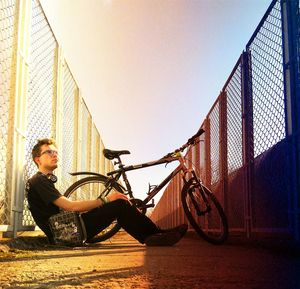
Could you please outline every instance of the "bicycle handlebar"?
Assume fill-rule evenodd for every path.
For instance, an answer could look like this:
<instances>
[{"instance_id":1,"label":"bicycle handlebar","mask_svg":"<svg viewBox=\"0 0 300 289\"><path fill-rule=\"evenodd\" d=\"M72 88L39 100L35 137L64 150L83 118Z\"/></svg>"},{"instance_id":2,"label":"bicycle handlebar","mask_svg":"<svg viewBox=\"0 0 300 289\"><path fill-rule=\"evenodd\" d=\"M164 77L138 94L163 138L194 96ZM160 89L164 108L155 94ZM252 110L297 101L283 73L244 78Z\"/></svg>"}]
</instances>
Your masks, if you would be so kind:
<instances>
[{"instance_id":1,"label":"bicycle handlebar","mask_svg":"<svg viewBox=\"0 0 300 289\"><path fill-rule=\"evenodd\" d=\"M190 138L188 139L187 143L186 143L182 146L174 151L175 152L170 153L163 157L164 158L170 157L176 153L181 152L189 146L195 143L195 139L205 132L202 128L200 128L197 133Z\"/></svg>"},{"instance_id":2,"label":"bicycle handlebar","mask_svg":"<svg viewBox=\"0 0 300 289\"><path fill-rule=\"evenodd\" d=\"M195 140L195 139L205 132L202 128L200 128L197 133L188 140L187 144L192 144Z\"/></svg>"}]
</instances>

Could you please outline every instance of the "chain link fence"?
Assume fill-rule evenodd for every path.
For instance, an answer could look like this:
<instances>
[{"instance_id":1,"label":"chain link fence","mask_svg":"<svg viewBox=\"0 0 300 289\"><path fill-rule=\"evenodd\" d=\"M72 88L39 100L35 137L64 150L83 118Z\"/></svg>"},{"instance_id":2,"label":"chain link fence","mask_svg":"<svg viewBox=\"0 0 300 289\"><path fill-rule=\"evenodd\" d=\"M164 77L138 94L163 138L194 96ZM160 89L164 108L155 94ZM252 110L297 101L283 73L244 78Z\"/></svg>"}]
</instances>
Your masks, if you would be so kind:
<instances>
[{"instance_id":1,"label":"chain link fence","mask_svg":"<svg viewBox=\"0 0 300 289\"><path fill-rule=\"evenodd\" d=\"M253 104L254 147L254 157L256 157L270 148L285 137L285 114L284 93L283 70L282 32L281 21L281 12L280 1L277 1L255 36L251 42L247 45L247 50L251 57L252 90Z\"/></svg>"},{"instance_id":2,"label":"chain link fence","mask_svg":"<svg viewBox=\"0 0 300 289\"><path fill-rule=\"evenodd\" d=\"M27 117L25 166L24 171L24 182L36 172L37 168L31 158L31 150L37 140L47 137L55 137L55 130L56 94L57 49L57 43L40 5L38 1L32 1L32 16L30 55L28 82ZM24 201L23 220L23 225L25 226L34 224L33 219L27 207L27 201L25 197Z\"/></svg>"},{"instance_id":3,"label":"chain link fence","mask_svg":"<svg viewBox=\"0 0 300 289\"><path fill-rule=\"evenodd\" d=\"M300 5L298 0L289 1L273 0L255 31L225 84L220 95L211 109L202 125L205 130L205 134L201 138L196 151L199 155L199 163L200 177L205 184L212 189L222 205L228 218L230 231L244 232L248 236L252 233L279 233L287 235L293 234L295 238L299 239L300 212L296 204L300 203L296 180L294 184L291 175L300 176L296 166L291 167L289 160L297 158L296 146L291 140L293 136L299 134L298 120L300 111L295 107L297 103L296 99L297 89L294 95L290 94L289 81L299 89L299 53L296 58L289 61L296 61L298 78L293 79L292 62L284 63L284 59L289 59L289 55L285 55L296 42L295 50L299 52L299 40L300 28L299 13L293 4L297 2L297 9ZM172 200L173 196L162 198L152 214L152 219L162 226L167 223L174 226L178 224L173 216L171 224L166 220L160 220L160 209L164 209ZM283 43L284 37L288 38L284 47ZM176 193L180 194L181 188L177 188ZM290 23L297 23L298 27L294 27ZM290 112L296 111L294 117ZM166 193L171 189L167 188Z\"/></svg>"},{"instance_id":4,"label":"chain link fence","mask_svg":"<svg viewBox=\"0 0 300 289\"><path fill-rule=\"evenodd\" d=\"M296 118L290 115L290 106L296 103L289 94L288 81L294 81L289 75L290 63L284 65L285 54L284 37L298 37L286 42L295 44L297 52L296 65L299 76L299 11L283 12L283 6L292 3L279 0L274 0L254 33L224 86L221 94L208 114L202 125L206 132L201 136L198 146L186 155L195 164L204 183L213 189L226 211L231 231L254 232L278 232L289 233L295 231L300 222L299 211L295 210L293 203L300 204L299 192L290 183L291 166L288 160L296 154L290 144L294 131L289 131L290 127L298 127L293 122ZM60 151L60 168L56 171L60 178L58 187L63 193L76 179L67 173L74 171L92 171L104 173L112 169L112 163L104 159L100 153L104 147L103 142L86 105L80 94L77 84L61 52L58 44L38 0L27 1L30 5L19 5L21 0L0 0L0 66L1 70L0 89L0 229L11 230L19 207L23 208L18 229L24 229L34 224L22 191L13 190L16 182L24 182L36 172L37 168L31 159L31 150L38 138L51 137L57 138ZM182 186L182 180L177 176L170 184L151 217L159 224L175 225L185 220L179 196L174 197L174 191L179 193ZM13 158L13 151L20 143L15 143L16 135L22 135L24 142L23 158ZM287 17L295 17L297 25L295 34L284 35L286 25L292 21ZM26 100L25 108L19 107L16 95L23 89ZM28 73L20 73L17 69L18 61L23 61L28 69ZM25 132L16 127L16 119L22 117L26 126ZM28 35L19 35L18 23L28 27ZM28 40L29 58L25 57L22 37ZM13 178L21 167L23 180ZM88 187L90 198L97 188ZM24 15L30 15L30 21L24 21ZM26 13L20 13L19 9L26 9ZM76 197L85 193L78 191ZM297 176L300 172L292 172Z\"/></svg>"},{"instance_id":5,"label":"chain link fence","mask_svg":"<svg viewBox=\"0 0 300 289\"><path fill-rule=\"evenodd\" d=\"M37 172L37 168L31 158L31 150L38 139L51 137L56 139L59 151L59 168L55 171L59 177L57 188L63 193L78 178L70 176L69 172L80 171L91 171L99 173L104 173L113 167L111 163L105 160L100 154L104 147L98 131L93 121L89 111L80 93L78 86L66 61L38 0L27 1L26 4L20 0L0 0L0 65L1 69L0 90L0 231L23 230L36 227L28 207L24 190L18 191L13 191L14 182L25 184L28 179ZM26 98L24 107L18 106L14 90L23 91L22 95ZM18 129L15 123L16 116L23 117L24 131ZM24 139L24 152L18 142L14 143L16 133ZM19 73L17 67L17 61L25 63L26 73ZM13 158L13 147L21 157L17 159ZM21 168L21 179L12 178ZM22 23L22 35L18 34L18 22ZM91 187L90 197L95 197L96 191ZM23 51L27 49L28 51L28 58Z\"/></svg>"},{"instance_id":6,"label":"chain link fence","mask_svg":"<svg viewBox=\"0 0 300 289\"><path fill-rule=\"evenodd\" d=\"M253 109L253 135L254 163L253 190L251 194L252 212L252 224L253 230L264 230L264 228L276 228L284 230L288 228L288 191L287 160L284 154L287 150L279 143L286 137L285 104L283 70L283 56L281 10L280 1L277 1L260 27L247 45L247 51L251 58L251 77Z\"/></svg>"},{"instance_id":7,"label":"chain link fence","mask_svg":"<svg viewBox=\"0 0 300 289\"><path fill-rule=\"evenodd\" d=\"M11 69L11 67L15 65L15 59L17 36L17 25L18 7L14 0L10 1L0 1L0 71L1 75L0 80L0 225L9 225L10 221L11 213L10 209L11 205L11 185L9 180L11 179L11 169L12 153L9 149L9 145L11 144L12 130L14 103L11 96L14 92L12 88L14 85L14 81Z\"/></svg>"},{"instance_id":8,"label":"chain link fence","mask_svg":"<svg viewBox=\"0 0 300 289\"><path fill-rule=\"evenodd\" d=\"M76 124L78 113L78 94L79 90L77 85L67 64L64 62L63 71L63 99L62 122L62 130L64 134L62 138L62 143L61 154L59 157L61 168L61 177L64 181L64 183L60 185L60 191L65 192L68 187L77 179L73 177L68 173L76 171L77 164L77 160L76 156L77 152L76 147L76 141L78 140L78 136Z\"/></svg>"}]
</instances>

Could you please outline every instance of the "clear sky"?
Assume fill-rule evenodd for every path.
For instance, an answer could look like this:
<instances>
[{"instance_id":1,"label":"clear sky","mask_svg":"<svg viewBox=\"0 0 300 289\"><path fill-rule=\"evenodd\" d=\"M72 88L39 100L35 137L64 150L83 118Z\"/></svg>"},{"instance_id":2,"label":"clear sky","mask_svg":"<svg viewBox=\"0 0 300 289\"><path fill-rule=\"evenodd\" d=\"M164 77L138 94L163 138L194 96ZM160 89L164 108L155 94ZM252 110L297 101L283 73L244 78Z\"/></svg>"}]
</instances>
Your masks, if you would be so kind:
<instances>
[{"instance_id":1,"label":"clear sky","mask_svg":"<svg viewBox=\"0 0 300 289\"><path fill-rule=\"evenodd\" d=\"M157 159L184 143L186 139L197 131L217 97L241 53L272 0L85 0L40 0L58 42L62 45L66 59L79 86L106 147L113 149L128 149L132 154L123 158L127 165ZM136 192L146 192L148 181L156 185L169 170L162 167L128 174Z\"/></svg>"}]
</instances>

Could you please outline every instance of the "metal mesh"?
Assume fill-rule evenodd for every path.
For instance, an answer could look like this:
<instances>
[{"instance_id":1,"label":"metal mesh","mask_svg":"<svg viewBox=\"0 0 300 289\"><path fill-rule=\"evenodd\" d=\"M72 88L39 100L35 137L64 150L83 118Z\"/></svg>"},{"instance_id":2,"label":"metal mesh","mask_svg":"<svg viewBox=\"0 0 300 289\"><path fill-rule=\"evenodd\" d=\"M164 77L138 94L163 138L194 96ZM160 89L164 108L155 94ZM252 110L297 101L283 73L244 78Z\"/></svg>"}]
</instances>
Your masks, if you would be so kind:
<instances>
[{"instance_id":1,"label":"metal mesh","mask_svg":"<svg viewBox=\"0 0 300 289\"><path fill-rule=\"evenodd\" d=\"M91 161L90 162L91 154L91 118L87 107L85 103L83 102L82 101L81 110L81 154L80 167L77 169L80 171L90 171L90 167ZM76 191L77 196L71 196L74 198L81 199L92 198L92 185L86 185L81 189Z\"/></svg>"},{"instance_id":2,"label":"metal mesh","mask_svg":"<svg viewBox=\"0 0 300 289\"><path fill-rule=\"evenodd\" d=\"M225 88L227 99L227 150L228 178L228 191L227 193L229 201L227 205L227 216L231 228L244 228L244 218L240 217L244 215L244 195L245 193L243 181L243 170L240 169L243 167L243 140L242 117L242 66L240 61L233 72L232 76L229 80L227 85Z\"/></svg>"},{"instance_id":3,"label":"metal mesh","mask_svg":"<svg viewBox=\"0 0 300 289\"><path fill-rule=\"evenodd\" d=\"M92 164L92 154L91 156L92 150L92 118L89 112L88 111L87 119L88 117L87 122L88 125L87 130L87 149L88 147L87 154L87 166L88 170L91 170Z\"/></svg>"},{"instance_id":4,"label":"metal mesh","mask_svg":"<svg viewBox=\"0 0 300 289\"><path fill-rule=\"evenodd\" d=\"M228 175L233 172L242 167L243 163L242 134L242 110L241 87L241 64L239 64L236 69L233 75L225 89L227 96L227 150Z\"/></svg>"},{"instance_id":5,"label":"metal mesh","mask_svg":"<svg viewBox=\"0 0 300 289\"><path fill-rule=\"evenodd\" d=\"M252 73L253 106L254 144L254 156L256 157L285 137L285 125L284 96L283 69L282 60L283 56L282 51L282 37L281 24L280 1L277 2L259 30L256 36L246 49L251 53Z\"/></svg>"},{"instance_id":6,"label":"metal mesh","mask_svg":"<svg viewBox=\"0 0 300 289\"><path fill-rule=\"evenodd\" d=\"M286 163L285 152L285 147L281 141L285 138L285 114L284 93L283 62L281 12L280 1L277 1L265 20L260 27L256 35L247 48L251 55L252 75L253 107L254 143L254 175L253 190L251 193L253 221L252 221L254 229L269 228L283 228L287 227L287 211L288 205L287 188Z\"/></svg>"},{"instance_id":7,"label":"metal mesh","mask_svg":"<svg viewBox=\"0 0 300 289\"><path fill-rule=\"evenodd\" d=\"M89 152L88 147L89 141L88 139L90 135L89 130L88 132L89 126L89 113L87 108L85 104L83 103L82 107L82 111L81 130L82 134L81 135L81 155L80 166L80 170L86 171L89 170Z\"/></svg>"},{"instance_id":8,"label":"metal mesh","mask_svg":"<svg viewBox=\"0 0 300 289\"><path fill-rule=\"evenodd\" d=\"M14 108L11 96L12 93L11 88L13 85L12 75L16 73L10 69L15 66L16 40L16 25L17 7L14 0L10 1L0 1L0 71L1 75L0 80L0 225L3 224L8 225L10 216L10 180L11 178L9 169L12 159L12 152L8 150L8 144L10 141L10 133L12 129L12 123L13 121L11 112L12 112Z\"/></svg>"},{"instance_id":9,"label":"metal mesh","mask_svg":"<svg viewBox=\"0 0 300 289\"><path fill-rule=\"evenodd\" d=\"M92 130L92 134L91 153L91 161L92 165L91 166L91 170L94 172L99 172L99 163L100 157L99 153L100 143L100 136L97 129L95 125L93 123Z\"/></svg>"},{"instance_id":10,"label":"metal mesh","mask_svg":"<svg viewBox=\"0 0 300 289\"><path fill-rule=\"evenodd\" d=\"M78 88L74 79L68 67L65 63L64 69L63 88L62 128L63 132L61 155L60 158L60 162L63 182L59 191L64 192L70 186L74 179L69 173L75 170L76 157L75 156L75 121L76 123L75 114L75 99L78 95Z\"/></svg>"},{"instance_id":11,"label":"metal mesh","mask_svg":"<svg viewBox=\"0 0 300 289\"><path fill-rule=\"evenodd\" d=\"M99 172L100 165L99 162L100 158L99 154L100 136L95 125L93 125L92 128L92 134L91 153L91 171L95 172ZM100 195L97 193L101 191L101 185L97 184L93 184L91 190L92 188L91 196L92 198L96 198Z\"/></svg>"},{"instance_id":12,"label":"metal mesh","mask_svg":"<svg viewBox=\"0 0 300 289\"><path fill-rule=\"evenodd\" d=\"M55 107L54 96L56 92L55 74L56 68L57 48L57 44L46 18L38 1L32 1L32 21L29 72L28 97L27 109L28 113L27 124L26 153L26 164L24 170L24 177L25 181L36 172L37 168L31 159L31 150L38 138L52 137L54 120L53 118ZM23 215L23 225L29 225L33 224L33 220L27 207L25 198L25 203Z\"/></svg>"},{"instance_id":13,"label":"metal mesh","mask_svg":"<svg viewBox=\"0 0 300 289\"><path fill-rule=\"evenodd\" d=\"M95 152L96 163L95 166L95 171L100 173L100 135L97 129L96 130L96 135Z\"/></svg>"},{"instance_id":14,"label":"metal mesh","mask_svg":"<svg viewBox=\"0 0 300 289\"><path fill-rule=\"evenodd\" d=\"M105 158L103 154L104 145L102 140L100 140L100 172L101 174L105 174Z\"/></svg>"},{"instance_id":15,"label":"metal mesh","mask_svg":"<svg viewBox=\"0 0 300 289\"><path fill-rule=\"evenodd\" d=\"M220 140L219 139L219 103L217 102L213 108L209 115L210 125L210 145L211 149L210 153L211 163L211 184L214 184L218 182L220 178L220 174L219 153L220 149L219 144Z\"/></svg>"}]
</instances>

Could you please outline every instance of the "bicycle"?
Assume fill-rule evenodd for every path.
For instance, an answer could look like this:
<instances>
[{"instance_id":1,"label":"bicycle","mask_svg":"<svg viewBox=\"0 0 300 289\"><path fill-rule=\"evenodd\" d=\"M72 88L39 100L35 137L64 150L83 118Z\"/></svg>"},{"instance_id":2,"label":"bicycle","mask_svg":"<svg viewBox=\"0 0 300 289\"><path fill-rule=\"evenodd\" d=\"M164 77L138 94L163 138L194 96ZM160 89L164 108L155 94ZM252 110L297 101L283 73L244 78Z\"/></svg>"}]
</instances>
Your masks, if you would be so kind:
<instances>
[{"instance_id":1,"label":"bicycle","mask_svg":"<svg viewBox=\"0 0 300 289\"><path fill-rule=\"evenodd\" d=\"M154 203L149 203L166 184L180 172L184 183L181 191L181 199L183 208L186 216L192 226L200 237L213 244L221 244L228 238L228 225L226 216L222 207L213 193L205 186L197 175L194 169L189 169L182 154L184 150L196 144L197 140L204 131L203 129L199 129L199 131L182 146L158 160L136 165L125 166L122 162L120 156L126 154L131 154L128 150L115 151L107 149L102 150L104 155L108 160L115 160L114 164L118 165L118 169L107 173L107 176L92 172L80 172L70 173L74 176L83 175L90 175L77 181L66 190L64 196L69 197L75 194L80 195L88 195L92 190L97 192L100 196L107 196L113 188L129 196L130 202L145 214L148 208L154 206ZM142 200L134 198L132 190L126 174L126 172L163 164L167 164L175 161L179 161L179 165L157 186L149 186L149 190L146 198ZM115 220L105 231L89 240L90 243L99 242L103 241L111 237L120 230L120 226ZM122 176L125 188L119 181Z\"/></svg>"}]
</instances>

